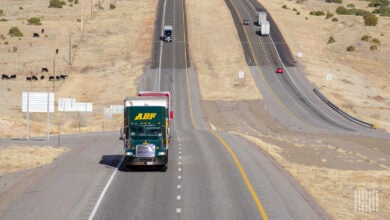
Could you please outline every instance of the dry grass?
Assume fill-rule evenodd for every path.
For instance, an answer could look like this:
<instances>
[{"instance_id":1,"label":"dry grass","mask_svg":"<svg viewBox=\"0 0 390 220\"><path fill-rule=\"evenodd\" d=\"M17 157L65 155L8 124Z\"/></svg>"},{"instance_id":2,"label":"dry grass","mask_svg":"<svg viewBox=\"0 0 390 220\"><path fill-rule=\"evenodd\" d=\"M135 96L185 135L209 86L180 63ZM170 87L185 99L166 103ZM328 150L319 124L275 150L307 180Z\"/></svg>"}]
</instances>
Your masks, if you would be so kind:
<instances>
[{"instance_id":1,"label":"dry grass","mask_svg":"<svg viewBox=\"0 0 390 220\"><path fill-rule=\"evenodd\" d=\"M262 141L261 137L256 137L239 134L237 134L253 142L268 153L297 180L330 215L336 219L386 219L390 214L389 205L390 207L390 175L389 168L385 167L383 171L374 170L368 171L362 171L342 170L302 165L290 162L281 155L282 149L274 145ZM374 191L378 191L378 212L355 212L355 204L354 191L365 191L363 190Z\"/></svg>"},{"instance_id":2,"label":"dry grass","mask_svg":"<svg viewBox=\"0 0 390 220\"><path fill-rule=\"evenodd\" d=\"M55 148L47 146L46 147L36 146L8 146L10 147L0 149L0 176L7 173L16 172L22 170L30 169L48 164L54 161L57 157L63 153L67 152L70 149L64 148L66 147Z\"/></svg>"},{"instance_id":3,"label":"dry grass","mask_svg":"<svg viewBox=\"0 0 390 220\"><path fill-rule=\"evenodd\" d=\"M296 3L296 1L268 1L258 0L269 10L293 53L303 52L302 62L308 74L308 78L333 102L339 106L352 104L355 108L345 110L358 118L378 125L378 127L390 131L390 111L388 107L390 103L390 88L388 84L390 80L390 64L388 60L390 53L390 17L380 17L378 25L374 27L364 26L362 17L354 16L338 16L334 10L341 4L331 4L321 0L302 1L304 3ZM382 43L376 52L369 49L370 43L360 40L365 34L379 39ZM339 21L333 22L323 16L312 16L308 14L314 10L331 11ZM367 7L368 1L344 0L342 6L352 3L358 8L370 11L373 9ZM346 48L350 45L355 45L356 51L352 53L346 52ZM384 101L380 101L364 96L368 94L372 97L380 95ZM329 36L334 36L336 42L332 44L327 44ZM332 74L332 81L327 81L326 76L328 73ZM287 5L289 9L282 9L282 5ZM297 15L293 8L301 13Z\"/></svg>"},{"instance_id":4,"label":"dry grass","mask_svg":"<svg viewBox=\"0 0 390 220\"><path fill-rule=\"evenodd\" d=\"M262 98L253 81L245 60L242 48L229 10L223 0L187 0L188 29L190 52L190 56L195 67L198 75L202 99L207 100L250 100ZM241 80L238 79L239 71L243 71L245 75L245 79ZM198 16L204 14L208 16ZM222 28L214 28L216 27L224 27Z\"/></svg>"}]
</instances>

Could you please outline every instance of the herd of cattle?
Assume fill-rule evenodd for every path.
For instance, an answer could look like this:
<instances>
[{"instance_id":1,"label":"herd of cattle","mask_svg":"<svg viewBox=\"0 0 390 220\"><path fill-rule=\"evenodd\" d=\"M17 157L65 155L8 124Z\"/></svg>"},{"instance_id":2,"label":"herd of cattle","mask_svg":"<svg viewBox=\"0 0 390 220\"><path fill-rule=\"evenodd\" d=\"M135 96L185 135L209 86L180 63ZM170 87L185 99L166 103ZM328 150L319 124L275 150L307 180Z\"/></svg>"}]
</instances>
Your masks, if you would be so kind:
<instances>
[{"instance_id":1,"label":"herd of cattle","mask_svg":"<svg viewBox=\"0 0 390 220\"><path fill-rule=\"evenodd\" d=\"M42 75L38 77L39 76L33 75L31 74L30 76L26 76L26 81L34 81L43 80L45 79L45 75L42 74ZM53 76L49 76L48 79L49 81L58 80L65 80L67 77L67 75L61 74L59 75ZM14 74L12 75L2 74L2 80L11 80L16 79L16 75ZM42 72L48 72L48 69L46 68L42 68Z\"/></svg>"}]
</instances>

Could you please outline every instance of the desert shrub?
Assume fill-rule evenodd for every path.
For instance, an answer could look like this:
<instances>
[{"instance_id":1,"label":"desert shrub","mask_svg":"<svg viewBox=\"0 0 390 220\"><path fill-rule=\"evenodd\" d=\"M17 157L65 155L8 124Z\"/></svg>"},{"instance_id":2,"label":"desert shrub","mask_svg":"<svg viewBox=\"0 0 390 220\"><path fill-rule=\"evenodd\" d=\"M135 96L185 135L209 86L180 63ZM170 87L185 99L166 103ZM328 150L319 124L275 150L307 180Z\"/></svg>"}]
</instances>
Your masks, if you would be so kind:
<instances>
[{"instance_id":1,"label":"desert shrub","mask_svg":"<svg viewBox=\"0 0 390 220\"><path fill-rule=\"evenodd\" d=\"M78 4L79 2L80 1L76 0L74 2L74 4Z\"/></svg>"},{"instance_id":2,"label":"desert shrub","mask_svg":"<svg viewBox=\"0 0 390 220\"><path fill-rule=\"evenodd\" d=\"M374 10L373 11L372 13L377 14L379 14L381 16L385 16L390 17L390 7L385 6L381 6L381 7Z\"/></svg>"},{"instance_id":3,"label":"desert shrub","mask_svg":"<svg viewBox=\"0 0 390 220\"><path fill-rule=\"evenodd\" d=\"M0 16L3 16L4 14L4 13L3 9L0 9Z\"/></svg>"},{"instance_id":4,"label":"desert shrub","mask_svg":"<svg viewBox=\"0 0 390 220\"><path fill-rule=\"evenodd\" d=\"M49 8L61 8L65 5L66 5L65 1L57 0L50 0L49 3Z\"/></svg>"},{"instance_id":5,"label":"desert shrub","mask_svg":"<svg viewBox=\"0 0 390 220\"><path fill-rule=\"evenodd\" d=\"M336 3L341 4L342 2L342 0L325 0L325 2L332 3Z\"/></svg>"},{"instance_id":6,"label":"desert shrub","mask_svg":"<svg viewBox=\"0 0 390 220\"><path fill-rule=\"evenodd\" d=\"M332 18L332 22L338 22L338 18Z\"/></svg>"},{"instance_id":7,"label":"desert shrub","mask_svg":"<svg viewBox=\"0 0 390 220\"><path fill-rule=\"evenodd\" d=\"M355 5L351 3L347 5L347 8L355 8Z\"/></svg>"},{"instance_id":8,"label":"desert shrub","mask_svg":"<svg viewBox=\"0 0 390 220\"><path fill-rule=\"evenodd\" d=\"M364 16L363 17L365 25L366 26L376 26L378 22L378 17L374 14L370 14L372 13L368 14Z\"/></svg>"},{"instance_id":9,"label":"desert shrub","mask_svg":"<svg viewBox=\"0 0 390 220\"><path fill-rule=\"evenodd\" d=\"M381 43L381 41L379 39L375 38L373 38L372 41L374 43L380 45Z\"/></svg>"},{"instance_id":10,"label":"desert shrub","mask_svg":"<svg viewBox=\"0 0 390 220\"><path fill-rule=\"evenodd\" d=\"M114 4L110 3L110 10L112 10L116 8L116 6Z\"/></svg>"},{"instance_id":11,"label":"desert shrub","mask_svg":"<svg viewBox=\"0 0 390 220\"><path fill-rule=\"evenodd\" d=\"M288 9L287 5L283 5L282 8L284 9Z\"/></svg>"},{"instance_id":12,"label":"desert shrub","mask_svg":"<svg viewBox=\"0 0 390 220\"><path fill-rule=\"evenodd\" d=\"M368 35L364 35L361 39L363 41L371 41L372 37Z\"/></svg>"},{"instance_id":13,"label":"desert shrub","mask_svg":"<svg viewBox=\"0 0 390 220\"><path fill-rule=\"evenodd\" d=\"M0 22L4 22L9 21L7 19L3 18L2 19L1 17Z\"/></svg>"},{"instance_id":14,"label":"desert shrub","mask_svg":"<svg viewBox=\"0 0 390 220\"><path fill-rule=\"evenodd\" d=\"M348 10L352 13L350 14L355 14L357 16L364 16L368 14L370 14L370 12L362 9L354 9L356 8Z\"/></svg>"},{"instance_id":15,"label":"desert shrub","mask_svg":"<svg viewBox=\"0 0 390 220\"><path fill-rule=\"evenodd\" d=\"M340 7L337 7L336 12L337 14L344 15L350 15L351 13L352 12L348 9L342 6L338 6Z\"/></svg>"},{"instance_id":16,"label":"desert shrub","mask_svg":"<svg viewBox=\"0 0 390 220\"><path fill-rule=\"evenodd\" d=\"M13 27L9 30L8 34L12 37L22 37L23 35L23 34L17 27Z\"/></svg>"},{"instance_id":17,"label":"desert shrub","mask_svg":"<svg viewBox=\"0 0 390 220\"><path fill-rule=\"evenodd\" d=\"M349 52L355 51L355 47L353 45L349 45L351 46L348 46L346 50Z\"/></svg>"},{"instance_id":18,"label":"desert shrub","mask_svg":"<svg viewBox=\"0 0 390 220\"><path fill-rule=\"evenodd\" d=\"M69 4L69 7L73 7L73 4Z\"/></svg>"},{"instance_id":19,"label":"desert shrub","mask_svg":"<svg viewBox=\"0 0 390 220\"><path fill-rule=\"evenodd\" d=\"M72 0L68 0L68 2L72 3L74 1Z\"/></svg>"},{"instance_id":20,"label":"desert shrub","mask_svg":"<svg viewBox=\"0 0 390 220\"><path fill-rule=\"evenodd\" d=\"M322 16L326 14L322 11L318 10L316 11L312 11L308 14L316 16Z\"/></svg>"},{"instance_id":21,"label":"desert shrub","mask_svg":"<svg viewBox=\"0 0 390 220\"><path fill-rule=\"evenodd\" d=\"M390 1L388 0L375 0L371 1L368 5L370 7L375 7L388 6L390 5Z\"/></svg>"},{"instance_id":22,"label":"desert shrub","mask_svg":"<svg viewBox=\"0 0 390 220\"><path fill-rule=\"evenodd\" d=\"M18 48L15 46L13 48L13 53L16 53Z\"/></svg>"},{"instance_id":23,"label":"desert shrub","mask_svg":"<svg viewBox=\"0 0 390 220\"><path fill-rule=\"evenodd\" d=\"M378 46L376 45L371 45L370 48L370 50L377 50L378 48Z\"/></svg>"},{"instance_id":24,"label":"desert shrub","mask_svg":"<svg viewBox=\"0 0 390 220\"><path fill-rule=\"evenodd\" d=\"M19 10L23 10L23 6L22 8L20 5Z\"/></svg>"},{"instance_id":25,"label":"desert shrub","mask_svg":"<svg viewBox=\"0 0 390 220\"><path fill-rule=\"evenodd\" d=\"M325 19L328 19L334 16L334 14L329 12L327 12Z\"/></svg>"},{"instance_id":26,"label":"desert shrub","mask_svg":"<svg viewBox=\"0 0 390 220\"><path fill-rule=\"evenodd\" d=\"M291 9L294 11L297 11L297 9L295 8Z\"/></svg>"},{"instance_id":27,"label":"desert shrub","mask_svg":"<svg viewBox=\"0 0 390 220\"><path fill-rule=\"evenodd\" d=\"M33 18L29 18L28 21L28 25L42 25L41 20L42 19L35 17L31 17Z\"/></svg>"},{"instance_id":28,"label":"desert shrub","mask_svg":"<svg viewBox=\"0 0 390 220\"><path fill-rule=\"evenodd\" d=\"M299 10L297 13L296 11L296 15L300 15L300 14Z\"/></svg>"},{"instance_id":29,"label":"desert shrub","mask_svg":"<svg viewBox=\"0 0 390 220\"><path fill-rule=\"evenodd\" d=\"M335 40L333 36L330 36L327 43L330 44L335 42Z\"/></svg>"}]
</instances>

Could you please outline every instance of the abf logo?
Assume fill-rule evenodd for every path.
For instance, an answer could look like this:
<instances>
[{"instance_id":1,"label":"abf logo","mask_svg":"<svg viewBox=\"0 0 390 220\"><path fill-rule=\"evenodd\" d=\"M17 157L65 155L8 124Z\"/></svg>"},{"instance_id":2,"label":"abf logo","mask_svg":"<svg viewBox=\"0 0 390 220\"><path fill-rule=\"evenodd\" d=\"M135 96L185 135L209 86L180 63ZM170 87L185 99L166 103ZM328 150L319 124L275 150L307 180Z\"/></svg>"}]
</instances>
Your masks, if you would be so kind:
<instances>
[{"instance_id":1,"label":"abf logo","mask_svg":"<svg viewBox=\"0 0 390 220\"><path fill-rule=\"evenodd\" d=\"M156 113L139 113L135 118L135 120L151 120L156 117Z\"/></svg>"}]
</instances>

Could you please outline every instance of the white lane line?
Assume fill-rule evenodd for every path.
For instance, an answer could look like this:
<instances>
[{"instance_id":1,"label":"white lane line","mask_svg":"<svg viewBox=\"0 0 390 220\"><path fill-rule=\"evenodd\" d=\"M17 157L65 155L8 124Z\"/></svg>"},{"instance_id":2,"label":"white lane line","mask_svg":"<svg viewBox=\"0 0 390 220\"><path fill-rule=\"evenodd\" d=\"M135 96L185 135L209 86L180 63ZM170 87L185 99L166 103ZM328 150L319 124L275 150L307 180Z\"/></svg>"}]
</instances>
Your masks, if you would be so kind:
<instances>
[{"instance_id":1,"label":"white lane line","mask_svg":"<svg viewBox=\"0 0 390 220\"><path fill-rule=\"evenodd\" d=\"M179 185L181 184L177 185L177 189L181 189L181 185Z\"/></svg>"},{"instance_id":2,"label":"white lane line","mask_svg":"<svg viewBox=\"0 0 390 220\"><path fill-rule=\"evenodd\" d=\"M160 56L159 61L158 78L158 84L157 82L158 86L157 91L160 91L161 72L162 53L163 43L163 41L160 41ZM164 28L165 15L166 7L166 3L167 1L165 0L164 2L163 15L162 21L162 25ZM160 36L164 35L163 34L163 27L161 30L161 34Z\"/></svg>"},{"instance_id":3,"label":"white lane line","mask_svg":"<svg viewBox=\"0 0 390 220\"><path fill-rule=\"evenodd\" d=\"M182 168L178 168L178 172L181 172L182 170Z\"/></svg>"},{"instance_id":4,"label":"white lane line","mask_svg":"<svg viewBox=\"0 0 390 220\"><path fill-rule=\"evenodd\" d=\"M181 213L181 208L176 208L176 213Z\"/></svg>"},{"instance_id":5,"label":"white lane line","mask_svg":"<svg viewBox=\"0 0 390 220\"><path fill-rule=\"evenodd\" d=\"M183 163L179 161L178 164L179 165L181 165Z\"/></svg>"},{"instance_id":6,"label":"white lane line","mask_svg":"<svg viewBox=\"0 0 390 220\"><path fill-rule=\"evenodd\" d=\"M118 171L119 168L123 162L124 158L123 156L122 158L115 170L112 174L110 178L106 184L95 205L94 208L91 213L88 219L91 220L93 219L101 203L103 198L112 182L115 176Z\"/></svg>"},{"instance_id":7,"label":"white lane line","mask_svg":"<svg viewBox=\"0 0 390 220\"><path fill-rule=\"evenodd\" d=\"M179 174L178 179L180 180L182 178Z\"/></svg>"},{"instance_id":8,"label":"white lane line","mask_svg":"<svg viewBox=\"0 0 390 220\"><path fill-rule=\"evenodd\" d=\"M181 195L177 195L177 200L181 200Z\"/></svg>"},{"instance_id":9,"label":"white lane line","mask_svg":"<svg viewBox=\"0 0 390 220\"><path fill-rule=\"evenodd\" d=\"M182 158L182 156L179 156L180 161Z\"/></svg>"}]
</instances>

